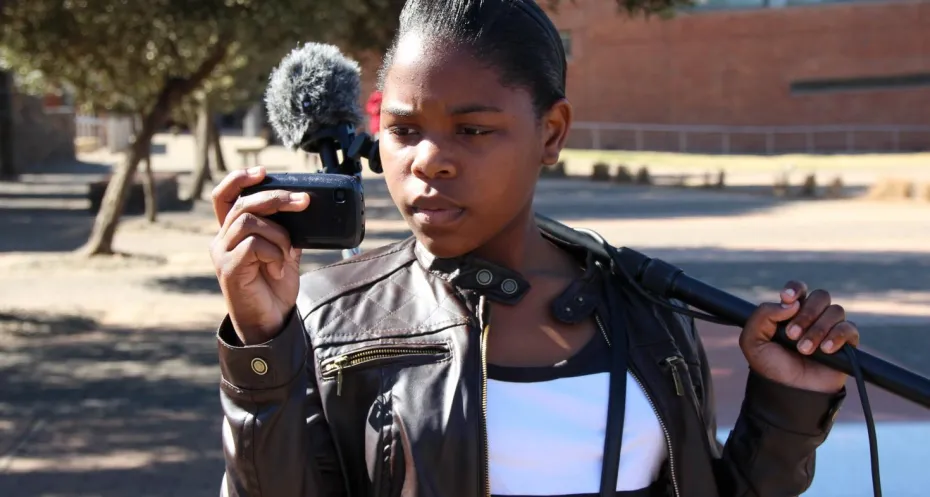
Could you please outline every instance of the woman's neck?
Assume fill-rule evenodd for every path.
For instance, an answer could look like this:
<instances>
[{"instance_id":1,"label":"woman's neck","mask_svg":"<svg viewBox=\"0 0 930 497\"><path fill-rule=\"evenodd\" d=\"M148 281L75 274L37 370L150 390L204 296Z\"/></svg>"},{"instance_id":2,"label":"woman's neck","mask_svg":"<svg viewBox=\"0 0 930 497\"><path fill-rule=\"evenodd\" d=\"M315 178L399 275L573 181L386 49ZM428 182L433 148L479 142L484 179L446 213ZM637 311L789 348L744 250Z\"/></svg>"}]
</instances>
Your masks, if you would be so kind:
<instances>
[{"instance_id":1,"label":"woman's neck","mask_svg":"<svg viewBox=\"0 0 930 497\"><path fill-rule=\"evenodd\" d=\"M556 273L573 272L573 266L570 256L545 239L536 222L534 214L531 209L527 209L500 233L472 253L477 256L499 265L515 271L527 277L537 273Z\"/></svg>"}]
</instances>

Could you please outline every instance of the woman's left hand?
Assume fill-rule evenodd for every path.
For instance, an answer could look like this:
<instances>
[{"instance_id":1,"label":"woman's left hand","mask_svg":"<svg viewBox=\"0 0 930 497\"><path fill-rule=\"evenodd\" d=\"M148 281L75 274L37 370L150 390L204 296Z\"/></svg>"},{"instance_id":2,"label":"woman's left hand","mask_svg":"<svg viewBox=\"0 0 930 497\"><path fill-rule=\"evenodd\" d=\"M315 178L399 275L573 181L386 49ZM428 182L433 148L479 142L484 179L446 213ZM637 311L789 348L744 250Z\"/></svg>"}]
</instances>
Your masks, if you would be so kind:
<instances>
[{"instance_id":1,"label":"woman's left hand","mask_svg":"<svg viewBox=\"0 0 930 497\"><path fill-rule=\"evenodd\" d=\"M829 354L837 352L846 342L855 347L859 344L859 331L853 323L847 321L844 309L840 306L832 303L828 292L816 289L808 295L807 285L802 282L792 281L787 283L781 294L781 303L763 303L753 314L741 333L740 346L752 370L774 381L801 389L836 394L845 384L848 375L824 366L807 357L818 348ZM771 341L779 323L789 320L786 331L790 338L798 341L797 353Z\"/></svg>"}]
</instances>

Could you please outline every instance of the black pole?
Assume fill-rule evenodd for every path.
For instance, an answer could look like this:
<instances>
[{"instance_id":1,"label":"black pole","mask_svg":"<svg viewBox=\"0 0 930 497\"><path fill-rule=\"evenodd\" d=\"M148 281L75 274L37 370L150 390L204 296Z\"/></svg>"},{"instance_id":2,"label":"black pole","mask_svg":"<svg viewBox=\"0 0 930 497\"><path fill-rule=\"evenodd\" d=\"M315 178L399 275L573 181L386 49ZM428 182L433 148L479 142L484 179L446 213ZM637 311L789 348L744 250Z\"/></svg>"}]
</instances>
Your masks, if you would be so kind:
<instances>
[{"instance_id":1,"label":"black pole","mask_svg":"<svg viewBox=\"0 0 930 497\"><path fill-rule=\"evenodd\" d=\"M621 265L629 275L647 291L663 298L674 298L705 312L724 319L736 326L743 327L757 306L687 275L681 269L658 259L653 259L629 248L621 248L613 257L598 240L537 213L537 223L556 236L568 242L583 246L605 259ZM864 380L898 396L930 409L930 379L857 349L852 350L859 364ZM819 350L809 356L814 360L833 369L852 375L853 369L848 356L839 353L827 354ZM774 341L791 350L796 350L796 342L788 338L783 325L778 328Z\"/></svg>"}]
</instances>

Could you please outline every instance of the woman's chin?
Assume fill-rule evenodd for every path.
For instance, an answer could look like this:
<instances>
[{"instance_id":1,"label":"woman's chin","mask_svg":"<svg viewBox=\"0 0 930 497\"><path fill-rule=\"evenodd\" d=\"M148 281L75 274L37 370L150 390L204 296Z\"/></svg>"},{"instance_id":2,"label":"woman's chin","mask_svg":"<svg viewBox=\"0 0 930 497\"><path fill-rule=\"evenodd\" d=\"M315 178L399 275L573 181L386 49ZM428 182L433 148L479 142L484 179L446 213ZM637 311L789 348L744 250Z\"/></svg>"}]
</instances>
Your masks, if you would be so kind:
<instances>
[{"instance_id":1,"label":"woman's chin","mask_svg":"<svg viewBox=\"0 0 930 497\"><path fill-rule=\"evenodd\" d=\"M473 240L472 243L455 233L433 234L415 230L414 233L420 245L435 257L443 259L449 259L462 256L476 249L477 247Z\"/></svg>"}]
</instances>

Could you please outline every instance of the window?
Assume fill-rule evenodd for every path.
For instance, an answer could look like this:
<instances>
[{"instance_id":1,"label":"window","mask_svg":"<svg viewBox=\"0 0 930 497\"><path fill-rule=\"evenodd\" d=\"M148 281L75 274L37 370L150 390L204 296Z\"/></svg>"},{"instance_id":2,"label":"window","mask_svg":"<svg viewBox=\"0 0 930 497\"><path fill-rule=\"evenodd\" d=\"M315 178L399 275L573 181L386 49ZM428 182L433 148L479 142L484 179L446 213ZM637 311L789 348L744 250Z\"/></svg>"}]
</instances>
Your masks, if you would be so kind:
<instances>
[{"instance_id":1,"label":"window","mask_svg":"<svg viewBox=\"0 0 930 497\"><path fill-rule=\"evenodd\" d=\"M564 51L565 51L567 61L572 59L572 43L571 32L567 30L560 30L559 32Z\"/></svg>"},{"instance_id":2,"label":"window","mask_svg":"<svg viewBox=\"0 0 930 497\"><path fill-rule=\"evenodd\" d=\"M907 74L851 78L796 81L791 83L790 90L792 94L803 94L852 91L870 91L904 89L930 86L930 73Z\"/></svg>"},{"instance_id":3,"label":"window","mask_svg":"<svg viewBox=\"0 0 930 497\"><path fill-rule=\"evenodd\" d=\"M775 9L798 6L828 4L869 2L875 0L695 0L693 6L684 10L697 11L727 10L766 9Z\"/></svg>"}]
</instances>

